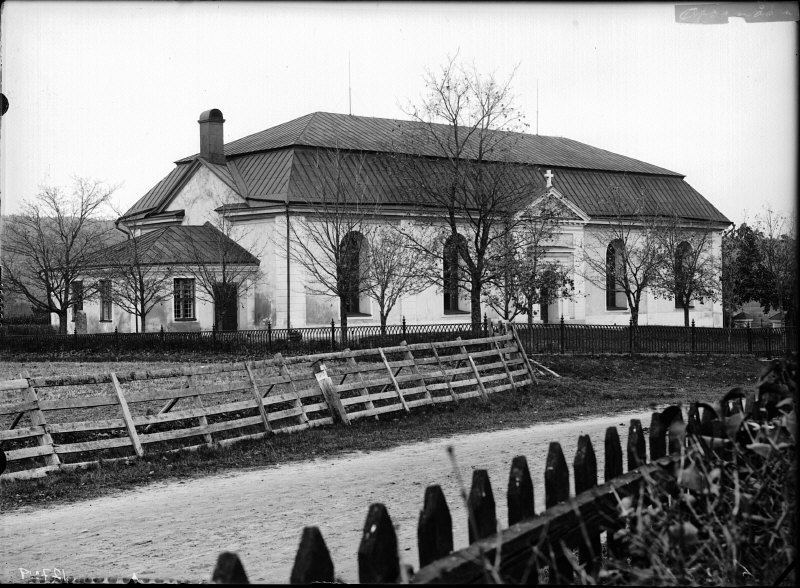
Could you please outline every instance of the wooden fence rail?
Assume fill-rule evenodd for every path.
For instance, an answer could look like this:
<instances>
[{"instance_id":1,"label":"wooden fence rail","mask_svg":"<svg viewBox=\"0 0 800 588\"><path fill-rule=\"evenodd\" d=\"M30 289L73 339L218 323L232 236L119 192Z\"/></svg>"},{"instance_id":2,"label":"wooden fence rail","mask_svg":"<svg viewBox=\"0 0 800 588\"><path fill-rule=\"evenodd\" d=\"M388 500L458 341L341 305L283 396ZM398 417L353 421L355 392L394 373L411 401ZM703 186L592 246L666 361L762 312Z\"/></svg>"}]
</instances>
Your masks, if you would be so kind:
<instances>
[{"instance_id":1,"label":"wooden fence rail","mask_svg":"<svg viewBox=\"0 0 800 588\"><path fill-rule=\"evenodd\" d=\"M286 358L278 354L270 359L215 365L65 376L24 377L0 382L0 439L9 467L0 480L41 476L53 470L80 467L103 460L128 459L162 451L220 445L338 422L348 426L352 420L437 403L479 396L485 401L490 393L523 387L535 381L537 370L527 359L513 333L473 339L410 344L374 349L352 350Z\"/></svg>"}]
</instances>

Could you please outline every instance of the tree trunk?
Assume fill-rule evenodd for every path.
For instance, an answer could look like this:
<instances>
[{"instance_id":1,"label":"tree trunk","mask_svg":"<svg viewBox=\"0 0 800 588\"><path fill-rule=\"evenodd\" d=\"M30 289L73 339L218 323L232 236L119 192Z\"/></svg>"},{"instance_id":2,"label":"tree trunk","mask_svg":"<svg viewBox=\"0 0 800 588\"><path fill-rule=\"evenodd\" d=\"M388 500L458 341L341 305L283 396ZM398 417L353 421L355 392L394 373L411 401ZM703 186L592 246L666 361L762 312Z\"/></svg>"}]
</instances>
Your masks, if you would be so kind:
<instances>
[{"instance_id":1,"label":"tree trunk","mask_svg":"<svg viewBox=\"0 0 800 588\"><path fill-rule=\"evenodd\" d=\"M471 308L471 321L473 328L477 329L479 335L482 318L481 315L480 284L479 279L473 274L471 281L471 290L470 294Z\"/></svg>"},{"instance_id":2,"label":"tree trunk","mask_svg":"<svg viewBox=\"0 0 800 588\"><path fill-rule=\"evenodd\" d=\"M529 329L532 329L533 323L533 303L530 297L528 302L527 309L527 317Z\"/></svg>"},{"instance_id":3,"label":"tree trunk","mask_svg":"<svg viewBox=\"0 0 800 588\"><path fill-rule=\"evenodd\" d=\"M384 312L384 308L380 308L380 321L381 335L386 337L387 331L387 324L388 312Z\"/></svg>"},{"instance_id":4,"label":"tree trunk","mask_svg":"<svg viewBox=\"0 0 800 588\"><path fill-rule=\"evenodd\" d=\"M689 304L688 300L684 300L683 308L684 314L684 326L689 328L690 324L690 313Z\"/></svg>"},{"instance_id":5,"label":"tree trunk","mask_svg":"<svg viewBox=\"0 0 800 588\"><path fill-rule=\"evenodd\" d=\"M67 325L68 327L67 318L67 310L65 309L58 312L59 320L59 334L68 334Z\"/></svg>"},{"instance_id":6,"label":"tree trunk","mask_svg":"<svg viewBox=\"0 0 800 588\"><path fill-rule=\"evenodd\" d=\"M341 337L341 348L343 349L347 347L347 319L346 302L345 297L340 295L339 297L340 305L340 315Z\"/></svg>"}]
</instances>

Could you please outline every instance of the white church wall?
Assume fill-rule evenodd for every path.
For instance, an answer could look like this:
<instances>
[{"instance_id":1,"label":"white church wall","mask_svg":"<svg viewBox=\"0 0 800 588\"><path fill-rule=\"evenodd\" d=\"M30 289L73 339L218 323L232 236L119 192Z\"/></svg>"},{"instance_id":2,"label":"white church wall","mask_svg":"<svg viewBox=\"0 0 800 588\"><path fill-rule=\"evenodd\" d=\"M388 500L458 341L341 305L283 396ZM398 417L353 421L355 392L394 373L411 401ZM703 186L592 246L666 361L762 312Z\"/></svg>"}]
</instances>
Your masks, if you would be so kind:
<instances>
[{"instance_id":1,"label":"white church wall","mask_svg":"<svg viewBox=\"0 0 800 588\"><path fill-rule=\"evenodd\" d=\"M217 176L205 166L200 166L167 207L165 211L172 211L185 210L186 215L183 220L184 225L202 225L208 220L215 218L217 214L213 210L224 204L241 201L240 197L236 194Z\"/></svg>"}]
</instances>

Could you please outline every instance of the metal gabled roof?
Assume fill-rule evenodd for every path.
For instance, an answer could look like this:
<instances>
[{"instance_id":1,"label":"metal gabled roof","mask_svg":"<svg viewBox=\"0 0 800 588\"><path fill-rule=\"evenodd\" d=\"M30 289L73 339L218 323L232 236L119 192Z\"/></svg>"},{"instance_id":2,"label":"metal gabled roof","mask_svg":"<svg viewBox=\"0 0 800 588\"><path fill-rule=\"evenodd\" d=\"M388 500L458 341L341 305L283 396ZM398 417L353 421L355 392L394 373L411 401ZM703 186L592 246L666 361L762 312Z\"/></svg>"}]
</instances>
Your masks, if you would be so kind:
<instances>
[{"instance_id":1,"label":"metal gabled roof","mask_svg":"<svg viewBox=\"0 0 800 588\"><path fill-rule=\"evenodd\" d=\"M617 173L588 170L562 169L552 169L554 175L553 184L565 197L594 218L632 215L659 216L677 216L684 219L708 221L730 224L729 220L704 197L680 177L625 173Z\"/></svg>"},{"instance_id":2,"label":"metal gabled roof","mask_svg":"<svg viewBox=\"0 0 800 588\"><path fill-rule=\"evenodd\" d=\"M428 124L415 121L315 112L226 144L224 150L226 157L296 146L302 146L361 151L392 152L442 158L443 152L431 138L433 133L446 140L453 133L450 126L439 124ZM486 160L560 167L564 167L672 175L681 175L676 172L566 138L499 131L489 132L490 141L502 146L484 156ZM468 143L465 157L475 157L477 146L475 141ZM196 154L176 161L182 164L194 158ZM462 128L465 135L468 129Z\"/></svg>"},{"instance_id":3,"label":"metal gabled roof","mask_svg":"<svg viewBox=\"0 0 800 588\"><path fill-rule=\"evenodd\" d=\"M163 227L149 231L137 237L123 241L104 250L99 254L94 267L112 267L116 263L129 263L133 260L142 265L159 265L168 266L184 264L221 264L223 255L226 263L236 265L259 265L259 259L207 221L204 225L184 225Z\"/></svg>"}]
</instances>

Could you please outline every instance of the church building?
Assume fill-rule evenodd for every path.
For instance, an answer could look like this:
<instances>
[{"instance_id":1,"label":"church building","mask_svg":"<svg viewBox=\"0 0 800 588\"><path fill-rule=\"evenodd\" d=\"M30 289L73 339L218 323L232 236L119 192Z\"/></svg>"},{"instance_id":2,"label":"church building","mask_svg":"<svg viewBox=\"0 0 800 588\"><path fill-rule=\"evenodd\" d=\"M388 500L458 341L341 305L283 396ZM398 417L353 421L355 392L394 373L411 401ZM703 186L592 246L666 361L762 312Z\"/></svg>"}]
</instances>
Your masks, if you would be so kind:
<instances>
[{"instance_id":1,"label":"church building","mask_svg":"<svg viewBox=\"0 0 800 588\"><path fill-rule=\"evenodd\" d=\"M174 274L173 295L147 315L147 330L210 330L220 319L211 302L194 297L199 288L188 273L175 270L187 261L176 259L185 248L179 243L188 233L165 228L215 226L225 239L241 246L240 258L259 271L251 273L234 294L224 329L263 329L268 322L275 328L322 326L340 322L338 298L320 294L305 269L287 254L292 225L312 216L321 189L343 168L356 179L374 208L371 222L384 226L413 222L416 215L436 215L402 188L402 177L392 156L399 150L431 161L435 167L438 155L435 146L422 143L413 152L397 138L424 123L316 112L227 143L223 141L224 117L217 108L202 113L199 120L199 153L175 161L175 168L119 218L117 224L136 239L161 240L157 263ZM568 211L548 249L548 256L573 271L574 293L537 310L534 321L598 324L627 325L631 315L624 297L601 279L589 281L581 252L594 246L602 256L614 246L597 238L605 227L628 208L630 214L677 216L686 226L712 233L712 255L720 256L721 233L731 222L676 172L565 138L522 133L516 139L512 164L530 179L530 203L547 195L558 199ZM469 322L469 293L461 290L456 297L434 285L419 293L402 298L388 316L390 325L405 319L407 324ZM683 325L684 311L673 301L648 292L642 299L638 324ZM137 330L134 316L113 308L102 308L99 302L84 304L88 332ZM375 302L365 296L347 306L349 326L380 324ZM698 326L722 326L722 309L719 301L705 300L691 307L691 317ZM487 305L483 310L491 319L497 317ZM206 253L206 263L213 263L212 251Z\"/></svg>"}]
</instances>

